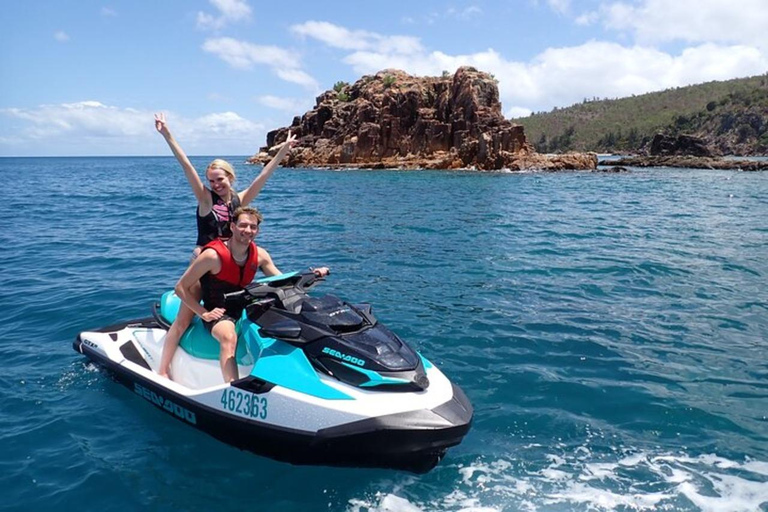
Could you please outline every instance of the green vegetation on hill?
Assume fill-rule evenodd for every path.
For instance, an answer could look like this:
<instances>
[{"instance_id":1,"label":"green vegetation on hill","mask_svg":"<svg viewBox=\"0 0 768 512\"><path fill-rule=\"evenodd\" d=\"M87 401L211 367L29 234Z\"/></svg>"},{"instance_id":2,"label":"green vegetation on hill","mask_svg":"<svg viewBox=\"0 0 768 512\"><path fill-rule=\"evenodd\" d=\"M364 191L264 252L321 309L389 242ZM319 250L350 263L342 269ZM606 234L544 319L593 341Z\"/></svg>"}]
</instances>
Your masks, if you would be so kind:
<instances>
[{"instance_id":1,"label":"green vegetation on hill","mask_svg":"<svg viewBox=\"0 0 768 512\"><path fill-rule=\"evenodd\" d=\"M591 151L604 152L640 152L659 131L669 135L689 134L701 137L716 151L726 154L747 155L768 154L768 74L754 77L707 83L625 98L608 100L585 100L579 104L545 113L537 113L511 121L523 125L528 139L539 152Z\"/></svg>"}]
</instances>

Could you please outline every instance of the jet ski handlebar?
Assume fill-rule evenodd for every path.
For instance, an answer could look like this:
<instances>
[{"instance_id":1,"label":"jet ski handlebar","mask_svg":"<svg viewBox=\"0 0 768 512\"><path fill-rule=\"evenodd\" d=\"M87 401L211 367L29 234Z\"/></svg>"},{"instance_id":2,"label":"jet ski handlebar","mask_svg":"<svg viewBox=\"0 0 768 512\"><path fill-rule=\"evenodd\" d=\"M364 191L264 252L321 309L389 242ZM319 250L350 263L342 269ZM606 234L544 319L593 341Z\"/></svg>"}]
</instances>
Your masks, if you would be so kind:
<instances>
[{"instance_id":1,"label":"jet ski handlebar","mask_svg":"<svg viewBox=\"0 0 768 512\"><path fill-rule=\"evenodd\" d=\"M280 276L265 282L254 282L242 290L225 294L224 297L226 302L250 302L254 304L259 303L265 305L274 301L274 297L278 297L283 296L286 290L295 290L304 293L314 286L325 280L325 278L316 275L313 271L309 271L287 274L284 278ZM255 302L254 299L262 299Z\"/></svg>"}]
</instances>

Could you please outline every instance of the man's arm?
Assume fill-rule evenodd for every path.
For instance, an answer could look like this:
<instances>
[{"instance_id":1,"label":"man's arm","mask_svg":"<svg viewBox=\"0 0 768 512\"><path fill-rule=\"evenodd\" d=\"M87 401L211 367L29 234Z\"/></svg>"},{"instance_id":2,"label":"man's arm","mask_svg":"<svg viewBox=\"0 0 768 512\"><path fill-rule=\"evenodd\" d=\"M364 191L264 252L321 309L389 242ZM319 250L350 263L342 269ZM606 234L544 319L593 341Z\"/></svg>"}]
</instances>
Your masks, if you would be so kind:
<instances>
[{"instance_id":1,"label":"man's arm","mask_svg":"<svg viewBox=\"0 0 768 512\"><path fill-rule=\"evenodd\" d=\"M208 272L217 273L221 267L219 256L213 251L203 251L190 265L178 281L175 287L175 291L183 303L197 315L206 321L211 321L220 318L224 313L224 308L216 308L211 311L206 310L195 298L191 288Z\"/></svg>"},{"instance_id":2,"label":"man's arm","mask_svg":"<svg viewBox=\"0 0 768 512\"><path fill-rule=\"evenodd\" d=\"M267 276L274 276L283 273L277 268L268 252L264 249L258 246L258 256L259 266L263 273Z\"/></svg>"},{"instance_id":3,"label":"man's arm","mask_svg":"<svg viewBox=\"0 0 768 512\"><path fill-rule=\"evenodd\" d=\"M259 265L263 273L267 276L274 276L283 273L277 268L268 252L264 249L258 246L258 251ZM327 267L320 267L310 269L319 277L324 277L330 274L330 269Z\"/></svg>"}]
</instances>

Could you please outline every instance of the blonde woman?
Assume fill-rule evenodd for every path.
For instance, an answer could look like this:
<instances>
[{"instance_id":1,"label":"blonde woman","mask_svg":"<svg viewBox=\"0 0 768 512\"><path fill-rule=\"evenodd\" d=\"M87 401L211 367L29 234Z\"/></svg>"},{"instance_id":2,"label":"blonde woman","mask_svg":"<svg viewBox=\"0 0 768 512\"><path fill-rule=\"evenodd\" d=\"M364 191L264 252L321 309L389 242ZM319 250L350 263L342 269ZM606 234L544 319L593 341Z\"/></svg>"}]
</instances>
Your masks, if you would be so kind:
<instances>
[{"instance_id":1,"label":"blonde woman","mask_svg":"<svg viewBox=\"0 0 768 512\"><path fill-rule=\"evenodd\" d=\"M296 141L296 137L289 132L287 139L274 157L246 189L238 193L233 187L236 177L232 166L224 160L216 159L211 162L206 169L205 174L209 187L205 186L198 173L170 131L163 113L155 114L155 127L164 138L183 170L197 200L197 238L192 260L196 258L203 246L217 238L227 238L231 237L230 222L236 209L241 206L246 206L254 200ZM194 314L188 307L182 306L173 324L166 335L158 374L169 379L169 370L170 364L181 337L192 321ZM199 302L201 293L198 287L196 294Z\"/></svg>"}]
</instances>

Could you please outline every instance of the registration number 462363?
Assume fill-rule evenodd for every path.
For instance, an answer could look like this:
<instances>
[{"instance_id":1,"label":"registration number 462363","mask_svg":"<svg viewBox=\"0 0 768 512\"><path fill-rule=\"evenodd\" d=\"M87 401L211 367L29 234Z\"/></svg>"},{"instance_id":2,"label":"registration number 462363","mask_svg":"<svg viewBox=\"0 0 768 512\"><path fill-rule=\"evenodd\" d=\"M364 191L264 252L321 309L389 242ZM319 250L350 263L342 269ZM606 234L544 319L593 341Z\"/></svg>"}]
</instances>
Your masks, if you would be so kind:
<instances>
[{"instance_id":1,"label":"registration number 462363","mask_svg":"<svg viewBox=\"0 0 768 512\"><path fill-rule=\"evenodd\" d=\"M223 391L220 402L225 410L241 414L256 419L266 419L268 414L268 403L266 397L260 397L255 394L236 389L230 388Z\"/></svg>"}]
</instances>

